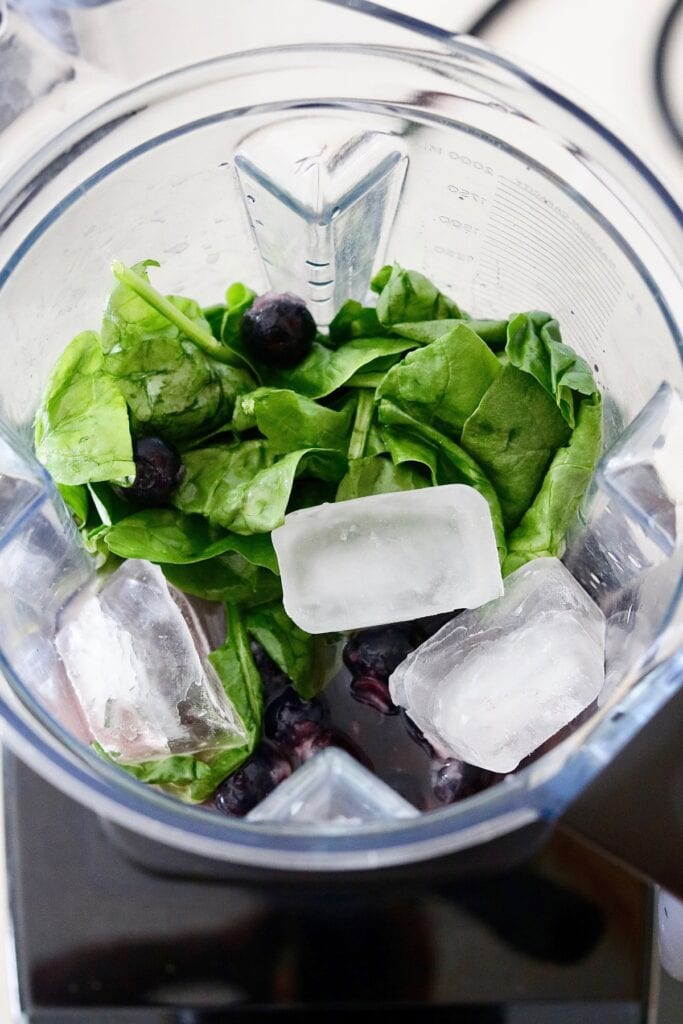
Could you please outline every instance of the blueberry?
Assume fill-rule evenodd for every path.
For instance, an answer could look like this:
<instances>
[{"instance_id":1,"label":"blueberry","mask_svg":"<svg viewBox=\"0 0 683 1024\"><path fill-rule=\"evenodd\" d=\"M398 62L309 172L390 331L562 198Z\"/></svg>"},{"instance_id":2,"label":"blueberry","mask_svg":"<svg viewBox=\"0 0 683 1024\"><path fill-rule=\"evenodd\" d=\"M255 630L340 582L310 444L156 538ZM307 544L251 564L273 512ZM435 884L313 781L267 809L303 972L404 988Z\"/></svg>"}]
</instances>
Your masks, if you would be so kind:
<instances>
[{"instance_id":1,"label":"blueberry","mask_svg":"<svg viewBox=\"0 0 683 1024\"><path fill-rule=\"evenodd\" d=\"M373 676L361 676L353 679L350 686L351 695L359 702L367 705L384 715L393 715L398 713L398 709L392 702L386 682Z\"/></svg>"},{"instance_id":2,"label":"blueberry","mask_svg":"<svg viewBox=\"0 0 683 1024\"><path fill-rule=\"evenodd\" d=\"M216 808L226 814L234 816L244 816L259 803L282 781L292 773L291 763L269 744L261 743L249 760L245 763L218 787L214 798Z\"/></svg>"},{"instance_id":3,"label":"blueberry","mask_svg":"<svg viewBox=\"0 0 683 1024\"><path fill-rule=\"evenodd\" d=\"M153 506L166 504L180 481L182 466L180 455L174 446L158 437L141 437L134 442L133 453L136 470L135 480L130 487L118 489L124 496L144 505Z\"/></svg>"},{"instance_id":4,"label":"blueberry","mask_svg":"<svg viewBox=\"0 0 683 1024\"><path fill-rule=\"evenodd\" d=\"M433 791L435 796L441 803L448 804L473 795L488 787L500 777L494 773L469 764L457 759L448 759L436 769L433 784Z\"/></svg>"},{"instance_id":5,"label":"blueberry","mask_svg":"<svg viewBox=\"0 0 683 1024\"><path fill-rule=\"evenodd\" d=\"M378 679L386 681L394 670L407 656L415 646L410 631L410 627L390 625L360 631L348 640L343 651L344 663L354 676L373 676Z\"/></svg>"},{"instance_id":6,"label":"blueberry","mask_svg":"<svg viewBox=\"0 0 683 1024\"><path fill-rule=\"evenodd\" d=\"M311 314L302 300L293 294L268 292L255 299L251 307L244 315L242 323L242 340L248 354L265 365L286 369L296 366L310 353L316 334L316 324Z\"/></svg>"},{"instance_id":7,"label":"blueberry","mask_svg":"<svg viewBox=\"0 0 683 1024\"><path fill-rule=\"evenodd\" d=\"M292 687L288 687L284 692L269 704L266 710L264 722L265 735L271 740L295 748L305 741L312 738L320 729L324 716L324 709L317 700L306 701L301 698Z\"/></svg>"}]
</instances>

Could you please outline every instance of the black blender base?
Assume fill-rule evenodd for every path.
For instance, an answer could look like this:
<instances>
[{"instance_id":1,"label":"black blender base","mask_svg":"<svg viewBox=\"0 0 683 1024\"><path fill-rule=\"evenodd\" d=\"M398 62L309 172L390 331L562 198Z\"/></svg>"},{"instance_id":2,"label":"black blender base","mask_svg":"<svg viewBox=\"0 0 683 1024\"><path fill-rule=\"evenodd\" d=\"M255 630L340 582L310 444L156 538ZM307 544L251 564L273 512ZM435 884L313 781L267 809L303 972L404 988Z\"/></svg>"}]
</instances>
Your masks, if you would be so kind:
<instances>
[{"instance_id":1,"label":"black blender base","mask_svg":"<svg viewBox=\"0 0 683 1024\"><path fill-rule=\"evenodd\" d=\"M109 842L97 817L44 782L12 756L4 754L7 853L21 1017L28 1024L218 1024L273 1015L283 1019L348 1018L364 1010L390 1012L393 1018L478 1024L646 1024L648 1003L650 899L645 885L560 832L530 865L484 880L408 888L376 898L330 897L329 886L317 905L309 889L299 903L296 891L164 878L139 869Z\"/></svg>"}]
</instances>

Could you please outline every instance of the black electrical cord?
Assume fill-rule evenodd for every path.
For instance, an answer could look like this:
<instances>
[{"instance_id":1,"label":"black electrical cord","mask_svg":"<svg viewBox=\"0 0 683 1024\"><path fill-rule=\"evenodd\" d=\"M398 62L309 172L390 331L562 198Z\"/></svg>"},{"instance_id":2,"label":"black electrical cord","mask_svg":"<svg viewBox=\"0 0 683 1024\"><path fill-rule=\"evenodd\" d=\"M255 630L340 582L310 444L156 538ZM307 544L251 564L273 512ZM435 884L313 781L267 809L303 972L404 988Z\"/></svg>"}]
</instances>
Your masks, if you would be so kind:
<instances>
[{"instance_id":1,"label":"black electrical cord","mask_svg":"<svg viewBox=\"0 0 683 1024\"><path fill-rule=\"evenodd\" d=\"M662 23L657 39L653 61L653 72L656 101L661 115L670 133L679 147L683 152L683 125L676 116L671 99L666 76L668 58L674 27L679 17L683 12L683 0L674 0L669 9Z\"/></svg>"},{"instance_id":2,"label":"black electrical cord","mask_svg":"<svg viewBox=\"0 0 683 1024\"><path fill-rule=\"evenodd\" d=\"M676 116L667 83L667 66L674 27L679 17L683 12L683 0L674 0L665 16L659 31L653 57L652 68L655 96L659 111L666 127L679 148L683 151L683 125ZM516 0L494 0L464 31L471 36L481 36Z\"/></svg>"},{"instance_id":3,"label":"black electrical cord","mask_svg":"<svg viewBox=\"0 0 683 1024\"><path fill-rule=\"evenodd\" d=\"M509 7L516 1L514 0L495 0L495 2L485 9L464 31L466 34L474 36L480 35Z\"/></svg>"}]
</instances>

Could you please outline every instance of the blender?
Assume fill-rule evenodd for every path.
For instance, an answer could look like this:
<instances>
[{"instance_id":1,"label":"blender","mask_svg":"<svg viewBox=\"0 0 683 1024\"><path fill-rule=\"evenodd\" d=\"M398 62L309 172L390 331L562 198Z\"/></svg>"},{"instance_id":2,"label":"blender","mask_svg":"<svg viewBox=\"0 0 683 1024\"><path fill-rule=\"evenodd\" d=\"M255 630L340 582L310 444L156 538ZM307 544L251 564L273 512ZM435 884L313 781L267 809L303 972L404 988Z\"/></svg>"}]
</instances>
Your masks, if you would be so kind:
<instances>
[{"instance_id":1,"label":"blender","mask_svg":"<svg viewBox=\"0 0 683 1024\"><path fill-rule=\"evenodd\" d=\"M467 900L466 878L511 871L508 887L527 893L521 862L546 842L560 816L675 891L683 892L680 864L658 842L657 821L675 822L676 714L681 707L680 544L650 498L680 500L646 436L651 421L658 437L674 416L681 379L681 212L666 191L634 152L553 86L476 42L372 5L295 2L283 19L274 3L210 4L189 20L182 4L161 6L121 0L110 4L19 5L3 14L3 40L25 55L24 89L5 118L0 197L0 319L4 481L0 574L22 545L39 551L41 587L5 588L2 599L2 730L6 745L60 792L50 796L52 821L72 817L76 831L95 820L94 862L101 864L107 848L155 887L166 874L192 886L258 883L260 893L294 884L302 906L331 891L351 925L359 893L394 889L399 879L445 886ZM88 573L51 482L34 462L28 443L31 420L50 368L68 338L98 318L112 257L130 262L150 256L162 259L161 287L211 301L231 279L249 280L256 289L290 289L317 303L319 324L327 324L344 297L363 299L371 273L389 258L417 268L473 311L501 315L518 306L553 308L571 345L591 363L604 396L606 445L619 456L626 426L634 424L625 473L598 472L569 543L567 564L612 616L617 669L601 707L576 732L501 785L440 811L406 819L377 804L356 827L286 818L247 823L220 818L143 787L97 757L50 713L47 692L36 690L24 637L37 637ZM9 770L14 834L27 844L45 785L14 761ZM632 808L637 790L662 803L650 826ZM490 921L497 897L487 881L476 910ZM32 870L14 850L27 902Z\"/></svg>"}]
</instances>

